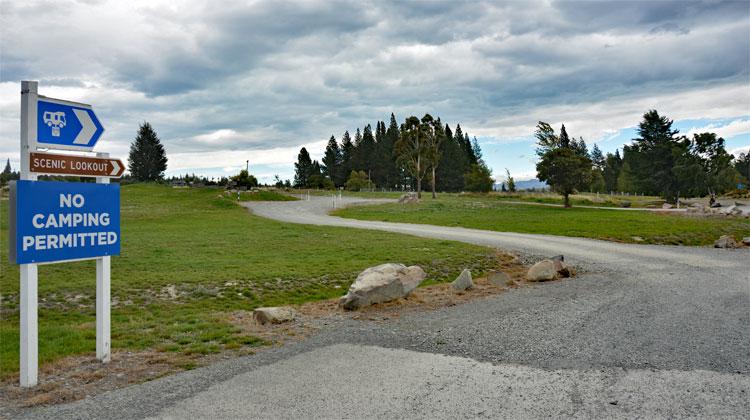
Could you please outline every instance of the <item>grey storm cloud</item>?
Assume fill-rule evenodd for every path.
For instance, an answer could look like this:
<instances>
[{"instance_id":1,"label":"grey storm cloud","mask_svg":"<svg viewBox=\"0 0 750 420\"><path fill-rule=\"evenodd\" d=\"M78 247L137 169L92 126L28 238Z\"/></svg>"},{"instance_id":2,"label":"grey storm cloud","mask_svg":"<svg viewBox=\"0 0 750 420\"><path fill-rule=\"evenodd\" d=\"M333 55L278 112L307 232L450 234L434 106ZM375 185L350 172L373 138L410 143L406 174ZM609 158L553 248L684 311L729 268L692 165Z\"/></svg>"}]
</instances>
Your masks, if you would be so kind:
<instances>
[{"instance_id":1,"label":"grey storm cloud","mask_svg":"<svg viewBox=\"0 0 750 420\"><path fill-rule=\"evenodd\" d=\"M538 107L612 100L624 95L655 95L722 84L746 86L750 75L750 1L497 2L493 1L386 1L121 2L111 1L3 1L1 15L0 83L32 78L59 87L102 89L130 98L100 107L103 116L117 123L110 133L123 139L131 138L139 122L149 119L178 152L199 152L208 148L253 149L298 145L356 129L395 112L399 118L428 111L449 121L472 122L480 126L500 115L528 114ZM231 142L200 136L221 130L232 130Z\"/></svg>"}]
</instances>

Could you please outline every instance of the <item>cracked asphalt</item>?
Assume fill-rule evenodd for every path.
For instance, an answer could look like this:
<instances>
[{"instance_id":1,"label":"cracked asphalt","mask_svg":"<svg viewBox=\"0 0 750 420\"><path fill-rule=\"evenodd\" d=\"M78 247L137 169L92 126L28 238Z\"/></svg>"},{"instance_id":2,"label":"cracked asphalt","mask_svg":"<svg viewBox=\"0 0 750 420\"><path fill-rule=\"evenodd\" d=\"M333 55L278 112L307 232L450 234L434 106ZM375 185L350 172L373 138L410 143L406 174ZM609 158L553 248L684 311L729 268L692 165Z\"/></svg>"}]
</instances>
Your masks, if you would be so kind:
<instances>
[{"instance_id":1,"label":"cracked asphalt","mask_svg":"<svg viewBox=\"0 0 750 420\"><path fill-rule=\"evenodd\" d=\"M620 244L586 239L483 231L460 228L349 220L326 215L334 200L314 197L307 201L246 204L255 214L288 222L373 229L461 241L511 250L533 257L561 254L585 273L578 278L516 289L492 297L434 311L410 313L391 321L326 320L317 333L308 339L255 355L239 358L91 397L71 404L25 411L21 417L38 418L532 418L544 417L611 418L673 418L677 417L750 418L750 251L703 248ZM357 204L363 200L345 199L336 205Z\"/></svg>"}]
</instances>

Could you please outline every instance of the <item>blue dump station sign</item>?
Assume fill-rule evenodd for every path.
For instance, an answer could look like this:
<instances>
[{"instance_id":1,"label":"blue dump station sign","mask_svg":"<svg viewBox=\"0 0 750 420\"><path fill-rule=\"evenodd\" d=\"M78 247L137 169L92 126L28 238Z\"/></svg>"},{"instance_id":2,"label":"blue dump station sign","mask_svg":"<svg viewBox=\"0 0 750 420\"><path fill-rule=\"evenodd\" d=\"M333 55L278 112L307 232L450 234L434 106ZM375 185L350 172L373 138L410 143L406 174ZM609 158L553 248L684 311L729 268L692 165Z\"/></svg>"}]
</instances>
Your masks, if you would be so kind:
<instances>
[{"instance_id":1,"label":"blue dump station sign","mask_svg":"<svg viewBox=\"0 0 750 420\"><path fill-rule=\"evenodd\" d=\"M20 264L49 262L119 255L120 249L120 195L119 184L108 184L32 181L15 181L10 187L10 222L9 255L11 262Z\"/></svg>"}]
</instances>

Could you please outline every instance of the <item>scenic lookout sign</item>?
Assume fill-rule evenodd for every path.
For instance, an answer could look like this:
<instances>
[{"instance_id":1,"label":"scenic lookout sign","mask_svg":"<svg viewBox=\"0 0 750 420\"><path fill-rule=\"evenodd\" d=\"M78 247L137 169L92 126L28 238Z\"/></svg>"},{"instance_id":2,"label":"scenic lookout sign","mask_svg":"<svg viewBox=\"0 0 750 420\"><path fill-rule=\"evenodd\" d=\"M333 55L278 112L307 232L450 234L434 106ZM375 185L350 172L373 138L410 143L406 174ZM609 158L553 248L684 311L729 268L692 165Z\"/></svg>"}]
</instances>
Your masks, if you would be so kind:
<instances>
[{"instance_id":1,"label":"scenic lookout sign","mask_svg":"<svg viewBox=\"0 0 750 420\"><path fill-rule=\"evenodd\" d=\"M111 359L110 316L110 304L111 256L120 253L120 195L119 184L109 184L110 178L119 178L125 170L121 160L109 158L108 153L98 153L94 156L81 154L92 150L105 130L90 105L38 95L38 81L22 81L21 89L20 181L11 182L9 198L9 260L20 265L20 386L33 388L38 381L38 265L92 259L96 259L96 357L106 363ZM37 181L39 174L96 178L96 183L86 182ZM40 149L69 151L68 155L52 153Z\"/></svg>"}]
</instances>

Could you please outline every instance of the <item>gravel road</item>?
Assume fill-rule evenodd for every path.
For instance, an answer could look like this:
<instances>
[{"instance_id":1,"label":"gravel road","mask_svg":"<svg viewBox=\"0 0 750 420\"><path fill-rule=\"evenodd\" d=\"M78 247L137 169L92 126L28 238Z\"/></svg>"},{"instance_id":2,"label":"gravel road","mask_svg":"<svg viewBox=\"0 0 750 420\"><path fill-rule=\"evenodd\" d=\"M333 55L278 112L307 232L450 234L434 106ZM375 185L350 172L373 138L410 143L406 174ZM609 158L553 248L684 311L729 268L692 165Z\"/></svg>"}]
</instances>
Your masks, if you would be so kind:
<instances>
[{"instance_id":1,"label":"gravel road","mask_svg":"<svg viewBox=\"0 0 750 420\"><path fill-rule=\"evenodd\" d=\"M585 239L493 232L459 228L348 220L327 216L333 200L313 197L310 201L247 204L255 214L289 222L384 230L434 238L450 239L517 251L532 256L562 254L585 273L575 279L521 288L489 298L434 311L405 314L397 320L379 322L332 318L311 338L253 356L239 358L100 395L71 404L27 411L21 415L31 418L352 418L513 418L544 417L749 418L750 389L750 251L620 244ZM357 199L345 199L337 205L362 203Z\"/></svg>"}]
</instances>

